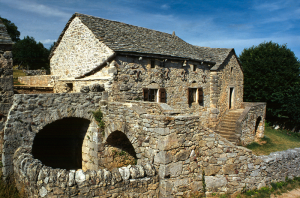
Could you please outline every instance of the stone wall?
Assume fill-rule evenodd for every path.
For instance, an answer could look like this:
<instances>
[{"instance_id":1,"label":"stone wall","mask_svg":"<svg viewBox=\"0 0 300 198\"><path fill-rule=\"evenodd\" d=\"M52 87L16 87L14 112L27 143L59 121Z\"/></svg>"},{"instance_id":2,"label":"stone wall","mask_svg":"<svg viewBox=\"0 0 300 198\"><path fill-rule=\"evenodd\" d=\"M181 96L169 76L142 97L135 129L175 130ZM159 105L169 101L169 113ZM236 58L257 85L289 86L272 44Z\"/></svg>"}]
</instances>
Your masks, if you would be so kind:
<instances>
[{"instance_id":1,"label":"stone wall","mask_svg":"<svg viewBox=\"0 0 300 198\"><path fill-rule=\"evenodd\" d=\"M299 149L259 157L254 155L247 148L236 146L209 129L202 126L200 116L192 115L176 115L172 116L159 111L160 104L155 108L152 103L135 101L130 103L112 102L103 101L108 98L105 91L101 93L29 95L16 95L5 129L5 137L3 157L3 172L5 176L14 173L16 178L21 178L17 181L19 188L24 187L30 195L50 196L54 195L95 196L133 196L170 197L185 196L197 191L203 191L203 184L206 183L206 191L208 195L215 192L235 194L243 189L259 188L269 184L274 181L280 181L287 177L300 176L298 163L300 159ZM44 165L32 156L31 151L35 135L48 124L66 117L77 117L92 120L83 141L82 169L75 171L63 169L53 169ZM110 137L117 132L124 134L134 149L138 165L132 165L110 171L100 167L105 167L111 159L107 154L107 144ZM100 108L103 113L105 125L104 133L99 129L90 112ZM147 169L152 170L152 174L147 173ZM287 173L286 168L293 169ZM147 113L152 107L154 111Z\"/></svg>"},{"instance_id":2,"label":"stone wall","mask_svg":"<svg viewBox=\"0 0 300 198\"><path fill-rule=\"evenodd\" d=\"M84 118L92 121L93 117L91 112L98 108L99 108L99 101L101 100L103 93L90 93L86 94L81 93L77 94L20 94L14 95L13 104L9 112L9 118L5 124L4 133L4 140L2 158L3 168L2 168L4 176L10 175L13 171L12 158L17 148L21 146L30 146L32 147L35 135L47 125L61 119L71 117L80 118ZM89 127L93 127L93 121ZM86 133L84 139L88 138Z\"/></svg>"},{"instance_id":3,"label":"stone wall","mask_svg":"<svg viewBox=\"0 0 300 198\"><path fill-rule=\"evenodd\" d=\"M13 72L12 65L13 67L12 52L10 51L0 51L0 91L1 95L0 100L0 113L6 115L7 115L8 112L12 102L13 92Z\"/></svg>"},{"instance_id":4,"label":"stone wall","mask_svg":"<svg viewBox=\"0 0 300 198\"><path fill-rule=\"evenodd\" d=\"M47 75L48 74L46 70L23 70L23 72L27 75L25 76L30 76L43 75Z\"/></svg>"},{"instance_id":5,"label":"stone wall","mask_svg":"<svg viewBox=\"0 0 300 198\"><path fill-rule=\"evenodd\" d=\"M62 79L78 77L84 75L92 70L96 68L102 63L107 61L107 58L114 54L112 50L98 40L90 30L76 17L69 25L69 27L66 31L60 43L55 50L53 55L50 60L51 75L60 76L61 80Z\"/></svg>"},{"instance_id":6,"label":"stone wall","mask_svg":"<svg viewBox=\"0 0 300 198\"><path fill-rule=\"evenodd\" d=\"M236 131L239 137L242 144L246 145L258 140L259 138L263 138L264 134L265 119L266 111L266 103L253 103L243 102L242 105L245 109L244 111L238 120L236 124L237 124Z\"/></svg>"},{"instance_id":7,"label":"stone wall","mask_svg":"<svg viewBox=\"0 0 300 198\"><path fill-rule=\"evenodd\" d=\"M111 197L159 197L158 185L159 181L155 169L152 165L148 164L133 166L129 166L120 168L116 168L111 171L105 169L82 171L84 170L75 170L55 169L45 166L38 160L33 158L30 147L20 147L16 152L14 156L14 174L17 179L16 182L18 189L25 189L25 191L29 197Z\"/></svg>"},{"instance_id":8,"label":"stone wall","mask_svg":"<svg viewBox=\"0 0 300 198\"><path fill-rule=\"evenodd\" d=\"M40 86L45 87L49 86L53 87L55 83L59 78L58 76L46 75L39 75L35 76L22 76L18 77L18 81L22 84L32 86Z\"/></svg>"},{"instance_id":9,"label":"stone wall","mask_svg":"<svg viewBox=\"0 0 300 198\"><path fill-rule=\"evenodd\" d=\"M6 121L9 110L12 104L12 100L14 92L13 91L13 71L12 67L13 65L12 52L10 51L1 51L4 48L0 48L0 141L0 145L4 144L3 143L4 128L5 122ZM0 148L0 152L2 153L2 145ZM11 51L11 47L10 45L10 49Z\"/></svg>"},{"instance_id":10,"label":"stone wall","mask_svg":"<svg viewBox=\"0 0 300 198\"><path fill-rule=\"evenodd\" d=\"M220 119L225 115L229 108L230 94L230 88L233 88L231 109L240 109L243 101L243 72L233 51L231 53L217 71L211 71L210 75L211 81L211 90L210 88L211 96L211 101L210 105L211 109L210 115L211 119L211 124L210 122L211 127L215 127L219 123Z\"/></svg>"}]
</instances>

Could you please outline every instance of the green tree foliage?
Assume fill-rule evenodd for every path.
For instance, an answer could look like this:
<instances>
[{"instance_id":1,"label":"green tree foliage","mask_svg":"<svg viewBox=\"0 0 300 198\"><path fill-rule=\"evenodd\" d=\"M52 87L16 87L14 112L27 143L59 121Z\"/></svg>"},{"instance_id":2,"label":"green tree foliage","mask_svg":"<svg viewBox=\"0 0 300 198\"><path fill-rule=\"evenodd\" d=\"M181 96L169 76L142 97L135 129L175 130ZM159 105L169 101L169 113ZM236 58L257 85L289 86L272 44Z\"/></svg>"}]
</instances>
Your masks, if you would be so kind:
<instances>
[{"instance_id":1,"label":"green tree foliage","mask_svg":"<svg viewBox=\"0 0 300 198\"><path fill-rule=\"evenodd\" d=\"M38 69L42 68L42 67L46 69L49 68L49 62L48 58L49 54L49 50L44 47L42 43L38 42L38 44L33 37L26 36L21 40L17 42L13 45L13 49L14 63L28 67L30 69Z\"/></svg>"},{"instance_id":2,"label":"green tree foliage","mask_svg":"<svg viewBox=\"0 0 300 198\"><path fill-rule=\"evenodd\" d=\"M299 120L300 111L299 107L300 98L299 95L299 77L300 71L299 69L300 65L299 61L293 52L284 45L280 45L271 41L269 42L265 42L253 47L244 49L239 57L244 71L244 101L251 102L267 102L267 118L282 117L289 117L290 119ZM298 99L294 98L298 94ZM297 113L298 117L294 117Z\"/></svg>"},{"instance_id":3,"label":"green tree foliage","mask_svg":"<svg viewBox=\"0 0 300 198\"><path fill-rule=\"evenodd\" d=\"M6 27L7 31L11 38L13 42L16 42L20 40L20 32L18 31L18 27L13 23L11 21L1 17L0 18Z\"/></svg>"}]
</instances>

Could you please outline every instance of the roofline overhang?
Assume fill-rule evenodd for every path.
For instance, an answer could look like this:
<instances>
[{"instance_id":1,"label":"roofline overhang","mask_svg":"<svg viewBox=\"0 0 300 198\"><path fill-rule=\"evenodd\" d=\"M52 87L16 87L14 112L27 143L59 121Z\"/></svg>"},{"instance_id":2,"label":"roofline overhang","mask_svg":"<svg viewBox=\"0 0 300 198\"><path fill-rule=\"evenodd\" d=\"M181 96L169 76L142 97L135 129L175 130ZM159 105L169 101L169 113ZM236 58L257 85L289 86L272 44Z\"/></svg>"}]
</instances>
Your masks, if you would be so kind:
<instances>
[{"instance_id":1,"label":"roofline overhang","mask_svg":"<svg viewBox=\"0 0 300 198\"><path fill-rule=\"evenodd\" d=\"M159 59L169 59L181 61L193 61L205 63L212 65L215 65L216 63L217 62L211 61L197 59L193 59L188 57L182 57L166 55L158 54L143 53L128 51L115 51L117 55L133 56L138 57L156 58Z\"/></svg>"}]
</instances>

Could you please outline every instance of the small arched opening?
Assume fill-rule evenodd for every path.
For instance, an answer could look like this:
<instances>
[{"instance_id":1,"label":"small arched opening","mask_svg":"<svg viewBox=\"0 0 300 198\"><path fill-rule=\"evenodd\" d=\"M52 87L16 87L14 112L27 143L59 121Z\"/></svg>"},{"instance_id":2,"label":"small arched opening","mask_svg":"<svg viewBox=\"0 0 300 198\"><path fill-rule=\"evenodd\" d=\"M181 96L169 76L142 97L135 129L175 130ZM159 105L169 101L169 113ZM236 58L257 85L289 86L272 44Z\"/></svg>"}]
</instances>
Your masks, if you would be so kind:
<instances>
[{"instance_id":1,"label":"small arched opening","mask_svg":"<svg viewBox=\"0 0 300 198\"><path fill-rule=\"evenodd\" d=\"M263 119L259 116L256 121L255 125L255 129L254 133L255 135L259 132L260 132L261 129L260 128L262 124L261 120Z\"/></svg>"},{"instance_id":2,"label":"small arched opening","mask_svg":"<svg viewBox=\"0 0 300 198\"><path fill-rule=\"evenodd\" d=\"M136 153L134 148L129 140L125 134L119 131L115 131L109 135L104 146L103 152L101 152L99 167L108 169L109 170L113 170L111 169L130 165L135 165L137 161Z\"/></svg>"},{"instance_id":3,"label":"small arched opening","mask_svg":"<svg viewBox=\"0 0 300 198\"><path fill-rule=\"evenodd\" d=\"M34 158L39 159L44 165L49 166L53 168L58 168L70 170L71 169L82 169L82 148L83 140L89 126L90 122L89 120L81 118L64 118L47 125L41 130L37 133L33 142L32 151Z\"/></svg>"}]
</instances>

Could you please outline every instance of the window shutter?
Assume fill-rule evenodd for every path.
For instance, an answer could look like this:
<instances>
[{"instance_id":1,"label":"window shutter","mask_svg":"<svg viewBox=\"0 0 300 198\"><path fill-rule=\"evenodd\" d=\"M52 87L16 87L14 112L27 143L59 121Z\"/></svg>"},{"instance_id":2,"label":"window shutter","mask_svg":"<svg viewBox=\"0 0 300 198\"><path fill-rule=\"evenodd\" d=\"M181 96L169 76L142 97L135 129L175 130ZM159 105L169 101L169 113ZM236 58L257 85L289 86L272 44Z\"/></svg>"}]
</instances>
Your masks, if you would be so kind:
<instances>
[{"instance_id":1,"label":"window shutter","mask_svg":"<svg viewBox=\"0 0 300 198\"><path fill-rule=\"evenodd\" d=\"M199 104L203 103L203 89L202 88L198 88L198 102Z\"/></svg>"},{"instance_id":2,"label":"window shutter","mask_svg":"<svg viewBox=\"0 0 300 198\"><path fill-rule=\"evenodd\" d=\"M161 88L159 89L160 97L160 101L158 102L166 103L166 92L165 88Z\"/></svg>"},{"instance_id":3,"label":"window shutter","mask_svg":"<svg viewBox=\"0 0 300 198\"><path fill-rule=\"evenodd\" d=\"M190 98L191 100L190 92L191 92L189 87L188 89L187 87L187 94L188 104L192 103L191 102L191 101Z\"/></svg>"},{"instance_id":4,"label":"window shutter","mask_svg":"<svg viewBox=\"0 0 300 198\"><path fill-rule=\"evenodd\" d=\"M143 88L143 93L144 101L148 101L149 99L149 89L147 88Z\"/></svg>"}]
</instances>

